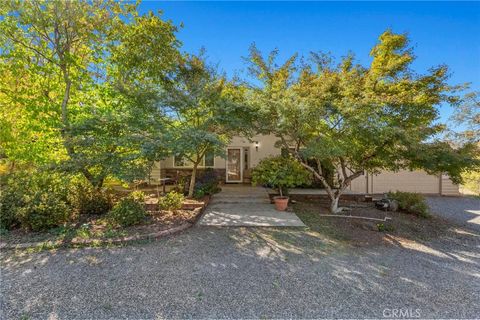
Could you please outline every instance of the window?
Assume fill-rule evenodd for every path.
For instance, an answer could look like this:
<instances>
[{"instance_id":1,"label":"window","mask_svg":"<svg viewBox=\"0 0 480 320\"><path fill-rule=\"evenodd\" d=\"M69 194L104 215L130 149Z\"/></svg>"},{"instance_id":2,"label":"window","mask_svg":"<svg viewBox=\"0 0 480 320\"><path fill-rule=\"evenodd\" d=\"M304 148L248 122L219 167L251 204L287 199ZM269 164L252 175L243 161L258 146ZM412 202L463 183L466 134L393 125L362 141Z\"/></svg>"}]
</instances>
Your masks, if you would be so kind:
<instances>
[{"instance_id":1,"label":"window","mask_svg":"<svg viewBox=\"0 0 480 320\"><path fill-rule=\"evenodd\" d=\"M191 162L181 155L177 156L178 155L174 156L174 166L177 167L186 167L191 166Z\"/></svg>"},{"instance_id":2,"label":"window","mask_svg":"<svg viewBox=\"0 0 480 320\"><path fill-rule=\"evenodd\" d=\"M214 165L214 156L215 158L213 151L208 150L205 154L202 160L199 165L201 167L213 167ZM180 155L175 155L174 158L174 167L191 167L193 166L191 161Z\"/></svg>"}]
</instances>

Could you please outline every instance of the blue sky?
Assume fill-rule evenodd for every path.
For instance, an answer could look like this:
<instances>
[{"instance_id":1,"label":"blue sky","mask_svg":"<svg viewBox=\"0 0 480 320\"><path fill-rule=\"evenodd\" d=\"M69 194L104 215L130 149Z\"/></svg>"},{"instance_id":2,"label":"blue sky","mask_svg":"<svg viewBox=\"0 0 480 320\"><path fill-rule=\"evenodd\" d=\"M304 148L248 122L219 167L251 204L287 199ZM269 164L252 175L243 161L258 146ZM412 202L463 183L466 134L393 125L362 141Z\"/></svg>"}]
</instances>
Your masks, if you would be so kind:
<instances>
[{"instance_id":1,"label":"blue sky","mask_svg":"<svg viewBox=\"0 0 480 320\"><path fill-rule=\"evenodd\" d=\"M452 73L451 84L471 82L473 90L480 90L480 2L163 2L147 1L142 3L140 8L143 12L150 10L163 10L165 19L170 19L176 24L185 24L177 35L183 44L183 50L189 52L198 52L199 48L205 47L211 62L215 63L230 76L236 73L244 76L245 67L241 57L247 55L250 44L254 42L264 53L278 47L280 51L280 58L285 58L297 52L306 56L311 51L330 51L335 57L341 57L350 51L354 52L361 63L367 65L370 61L369 52L380 34L389 27L395 32L408 32L417 59L412 68L418 72L425 72L429 67L441 64L448 64ZM447 120L452 110L447 106L442 106L440 110L442 122Z\"/></svg>"}]
</instances>

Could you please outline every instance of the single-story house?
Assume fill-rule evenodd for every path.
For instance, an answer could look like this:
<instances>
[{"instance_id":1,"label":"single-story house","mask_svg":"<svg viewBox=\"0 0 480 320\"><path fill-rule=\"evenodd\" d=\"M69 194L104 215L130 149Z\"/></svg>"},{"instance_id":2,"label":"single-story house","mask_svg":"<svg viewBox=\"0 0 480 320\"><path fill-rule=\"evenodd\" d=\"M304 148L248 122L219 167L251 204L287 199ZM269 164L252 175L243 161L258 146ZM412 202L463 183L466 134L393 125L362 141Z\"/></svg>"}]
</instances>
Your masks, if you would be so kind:
<instances>
[{"instance_id":1,"label":"single-story house","mask_svg":"<svg viewBox=\"0 0 480 320\"><path fill-rule=\"evenodd\" d=\"M225 183L250 183L251 171L263 158L281 154L281 149L275 147L275 143L278 139L272 135L257 135L250 139L239 137L234 137L225 152L226 158L220 157L213 154L206 154L199 169L212 168ZM350 191L354 193L371 194L378 194L390 191L400 191L417 192L426 194L447 195L459 195L459 186L453 183L447 175L430 175L422 171L413 171L404 170L397 172L383 172L379 174L367 174L356 179L351 183ZM157 182L159 178L172 177L177 177L182 174L187 174L191 169L191 164L180 157L169 157L156 163L151 173L151 179Z\"/></svg>"}]
</instances>

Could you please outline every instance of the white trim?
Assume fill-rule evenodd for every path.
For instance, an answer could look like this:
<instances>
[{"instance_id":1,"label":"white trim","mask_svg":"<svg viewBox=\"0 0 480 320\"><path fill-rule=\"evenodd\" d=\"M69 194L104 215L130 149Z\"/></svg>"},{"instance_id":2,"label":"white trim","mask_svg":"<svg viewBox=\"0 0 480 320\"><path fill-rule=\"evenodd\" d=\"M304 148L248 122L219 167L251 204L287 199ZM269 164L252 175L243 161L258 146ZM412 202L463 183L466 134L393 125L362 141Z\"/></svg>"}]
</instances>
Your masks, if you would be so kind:
<instances>
[{"instance_id":1,"label":"white trim","mask_svg":"<svg viewBox=\"0 0 480 320\"><path fill-rule=\"evenodd\" d=\"M226 148L227 152L225 162L225 168L226 172L225 179L226 183L242 183L243 181L243 156L244 154L243 147L228 147ZM229 149L240 150L240 180L229 180L228 175L228 150L231 150Z\"/></svg>"},{"instance_id":2,"label":"white trim","mask_svg":"<svg viewBox=\"0 0 480 320\"><path fill-rule=\"evenodd\" d=\"M192 169L193 167L194 166L190 164L185 166L176 166L175 163L175 155L173 155L172 158L172 168L179 169ZM215 168L215 159L216 157L214 153L213 161L213 165L211 166L205 166L205 156L203 156L202 163L198 165L197 169L198 168ZM188 159L187 161L191 163L190 159L189 161Z\"/></svg>"}]
</instances>

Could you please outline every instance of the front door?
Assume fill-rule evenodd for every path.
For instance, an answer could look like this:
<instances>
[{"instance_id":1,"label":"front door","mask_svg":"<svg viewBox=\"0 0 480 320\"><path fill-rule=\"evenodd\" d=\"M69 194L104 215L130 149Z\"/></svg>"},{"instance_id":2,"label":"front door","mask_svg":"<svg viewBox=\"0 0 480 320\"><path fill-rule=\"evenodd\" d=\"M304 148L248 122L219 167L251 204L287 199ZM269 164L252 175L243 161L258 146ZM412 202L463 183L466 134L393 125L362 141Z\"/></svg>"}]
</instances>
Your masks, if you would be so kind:
<instances>
[{"instance_id":1,"label":"front door","mask_svg":"<svg viewBox=\"0 0 480 320\"><path fill-rule=\"evenodd\" d=\"M226 182L242 182L243 178L242 153L242 148L227 148L226 171Z\"/></svg>"}]
</instances>

